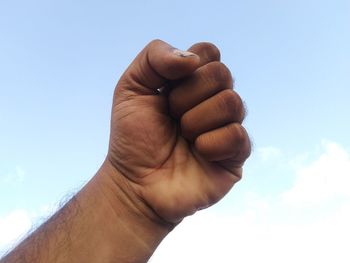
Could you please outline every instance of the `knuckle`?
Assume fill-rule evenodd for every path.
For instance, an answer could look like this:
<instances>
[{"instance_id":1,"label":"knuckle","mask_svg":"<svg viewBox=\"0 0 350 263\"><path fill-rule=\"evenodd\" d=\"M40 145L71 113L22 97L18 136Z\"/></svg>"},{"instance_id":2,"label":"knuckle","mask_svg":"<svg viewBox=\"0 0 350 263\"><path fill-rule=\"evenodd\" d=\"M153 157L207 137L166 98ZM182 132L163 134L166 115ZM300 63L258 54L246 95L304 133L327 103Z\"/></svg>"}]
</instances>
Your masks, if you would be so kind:
<instances>
[{"instance_id":1,"label":"knuckle","mask_svg":"<svg viewBox=\"0 0 350 263\"><path fill-rule=\"evenodd\" d=\"M226 87L229 86L232 88L233 80L230 70L223 63L217 61L207 64L206 69L206 71L207 77L213 80L220 85L222 85Z\"/></svg>"},{"instance_id":2,"label":"knuckle","mask_svg":"<svg viewBox=\"0 0 350 263\"><path fill-rule=\"evenodd\" d=\"M195 53L200 54L200 56L205 60L203 61L208 62L204 64L206 64L211 61L219 61L221 56L219 49L213 44L208 42L201 42L193 45L189 50L194 52Z\"/></svg>"},{"instance_id":3,"label":"knuckle","mask_svg":"<svg viewBox=\"0 0 350 263\"><path fill-rule=\"evenodd\" d=\"M233 108L235 104L235 98L233 94L230 90L225 90L217 94L217 105L219 112L231 113Z\"/></svg>"},{"instance_id":4,"label":"knuckle","mask_svg":"<svg viewBox=\"0 0 350 263\"><path fill-rule=\"evenodd\" d=\"M149 54L147 54L147 60L152 60L153 58L154 57L159 55L157 54L163 54L164 56L164 51L172 48L168 43L160 39L153 39L147 44L143 51L147 53L149 52Z\"/></svg>"},{"instance_id":5,"label":"knuckle","mask_svg":"<svg viewBox=\"0 0 350 263\"><path fill-rule=\"evenodd\" d=\"M222 112L232 119L232 121L235 121L242 122L244 118L245 113L242 100L238 94L232 90L224 90L217 94L218 98L218 101L217 105L219 112Z\"/></svg>"},{"instance_id":6,"label":"knuckle","mask_svg":"<svg viewBox=\"0 0 350 263\"><path fill-rule=\"evenodd\" d=\"M201 43L200 43L203 50L207 59L211 59L214 60L219 61L221 56L219 49L213 44L209 42L203 42Z\"/></svg>"},{"instance_id":7,"label":"knuckle","mask_svg":"<svg viewBox=\"0 0 350 263\"><path fill-rule=\"evenodd\" d=\"M148 46L151 47L156 46L160 44L162 44L165 42L159 39L153 39L153 40L149 42Z\"/></svg>"},{"instance_id":8,"label":"knuckle","mask_svg":"<svg viewBox=\"0 0 350 263\"><path fill-rule=\"evenodd\" d=\"M234 137L234 144L236 145L237 149L237 154L236 158L242 160L244 160L248 158L251 152L251 143L248 134L246 130L242 125L237 124L235 125L230 125L233 129L232 133Z\"/></svg>"},{"instance_id":9,"label":"knuckle","mask_svg":"<svg viewBox=\"0 0 350 263\"><path fill-rule=\"evenodd\" d=\"M244 129L242 125L238 124L231 124L233 125L229 125L228 128L230 131L234 139L234 143L240 146L244 145L245 144L248 137L246 130Z\"/></svg>"}]
</instances>

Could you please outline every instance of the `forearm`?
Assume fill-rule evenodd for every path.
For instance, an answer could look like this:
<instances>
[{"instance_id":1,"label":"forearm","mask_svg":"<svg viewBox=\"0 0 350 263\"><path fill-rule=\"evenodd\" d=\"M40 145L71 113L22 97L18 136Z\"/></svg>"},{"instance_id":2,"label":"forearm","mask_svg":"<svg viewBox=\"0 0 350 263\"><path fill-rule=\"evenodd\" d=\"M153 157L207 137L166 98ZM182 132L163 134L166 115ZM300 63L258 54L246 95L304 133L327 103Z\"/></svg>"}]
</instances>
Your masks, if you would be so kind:
<instances>
[{"instance_id":1,"label":"forearm","mask_svg":"<svg viewBox=\"0 0 350 263\"><path fill-rule=\"evenodd\" d=\"M147 262L157 246L170 230L171 226L157 222L156 218L152 218L152 211L147 211L148 207L138 207L137 199L126 189L118 183L118 176L115 170L105 163L97 174L79 193L50 219L20 244L8 255L0 261L2 263L22 263L81 262L117 262L125 262L136 263Z\"/></svg>"}]
</instances>

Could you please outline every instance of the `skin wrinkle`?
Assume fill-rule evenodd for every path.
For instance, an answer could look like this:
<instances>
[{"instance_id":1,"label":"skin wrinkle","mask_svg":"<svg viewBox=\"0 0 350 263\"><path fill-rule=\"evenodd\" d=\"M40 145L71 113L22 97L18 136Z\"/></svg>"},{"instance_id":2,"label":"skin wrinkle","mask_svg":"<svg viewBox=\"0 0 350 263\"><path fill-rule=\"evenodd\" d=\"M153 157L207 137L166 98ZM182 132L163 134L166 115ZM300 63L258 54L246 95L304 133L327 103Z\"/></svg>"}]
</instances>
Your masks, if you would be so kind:
<instances>
[{"instance_id":1,"label":"skin wrinkle","mask_svg":"<svg viewBox=\"0 0 350 263\"><path fill-rule=\"evenodd\" d=\"M141 179L146 177L151 174L155 172L167 162L169 158L172 151L173 150L169 151L169 155L165 157L163 162L161 163L156 167L144 167L146 168L152 170L147 173L143 175L139 175L139 176ZM143 143L148 148L151 141L149 136L147 133L148 140L144 140ZM117 149L121 146L120 145L128 145L128 143L122 143L120 144L119 143L116 149ZM173 149L177 143L178 139L174 140L174 142L172 148ZM133 177L134 176L128 176L129 179L134 180ZM121 165L121 167L125 166L121 164L117 165L120 167ZM119 136L119 141L122 137L123 139L123 136ZM134 181L134 183L141 183L138 181ZM125 156L123 156L123 159L125 159ZM148 150L150 152L151 152L149 148ZM176 129L176 126L173 128ZM176 137L178 137L177 135Z\"/></svg>"},{"instance_id":2,"label":"skin wrinkle","mask_svg":"<svg viewBox=\"0 0 350 263\"><path fill-rule=\"evenodd\" d=\"M140 103L136 100L135 105L130 103L133 101L128 101L128 102L130 102L125 105L126 101L124 101L119 104L115 106L115 112L118 113L125 111L128 112L128 108L133 108L137 109L137 106L140 106ZM149 133L144 133L146 137L142 137L142 144L144 149L145 147L146 151L146 155L152 155L152 151L149 147L153 144L151 137ZM164 160L162 164L161 163L158 167L144 167L148 169L152 169L151 171L144 175L140 175L142 179L143 178L148 175L152 173L162 166L163 163L165 163L169 157L167 155ZM137 114L137 112L133 111L131 111L127 114L122 114L120 118L119 118L117 122L128 116L132 114ZM142 102L144 101L142 99L147 97L143 96L134 97L134 100L138 99L141 103ZM177 141L178 140L170 139L167 141L174 141L172 148L173 148ZM124 145L128 143L123 143L118 145L119 148L121 146L120 145ZM139 129L141 130L145 130L145 126L144 126ZM119 136L119 139L124 137L126 136ZM156 153L157 154L162 151L161 150ZM143 104L147 105L147 102ZM179 135L175 135L176 137Z\"/></svg>"},{"instance_id":3,"label":"skin wrinkle","mask_svg":"<svg viewBox=\"0 0 350 263\"><path fill-rule=\"evenodd\" d=\"M179 82L175 82L174 91L170 93L170 99L169 97L171 113L174 117L179 118L188 111L189 111L197 105L225 89L233 90L233 80L231 75L223 74L227 77L222 78L215 76L217 75L211 72L212 76L206 76L210 70L215 68L216 71L228 71L227 67L223 64L217 61L215 62L211 62L194 72L194 73L191 77ZM200 89L204 89L204 91L199 92L192 89L196 82L201 82L203 83ZM195 93L197 96L195 101L188 100L192 103L189 104L187 97L193 95L190 93ZM226 68L224 70L220 69L222 67ZM211 87L205 89L202 87ZM184 99L187 103L183 103Z\"/></svg>"},{"instance_id":4,"label":"skin wrinkle","mask_svg":"<svg viewBox=\"0 0 350 263\"><path fill-rule=\"evenodd\" d=\"M150 251L151 249L142 239L138 237L137 233L134 232L123 220L119 220L119 223L123 225L121 226L130 233L134 238L136 240L147 250ZM131 189L133 188L127 183L126 186L129 190L130 189L129 191L126 191L124 188L120 187L118 183L114 182L114 186L118 187L119 192L124 194L125 196L129 196L127 199L128 200L133 200L129 195ZM101 192L109 202L112 206L113 202L114 201L110 199L109 195L106 195L104 191L101 191ZM116 218L121 218L120 214L116 213L117 209L111 209L111 212L114 213ZM141 210L140 211L145 217L149 217L149 215ZM138 209L136 205L134 205L134 209ZM128 204L129 206L131 205L129 204ZM150 219L154 220L151 218L150 218Z\"/></svg>"},{"instance_id":5,"label":"skin wrinkle","mask_svg":"<svg viewBox=\"0 0 350 263\"><path fill-rule=\"evenodd\" d=\"M228 169L223 163L219 162L217 162L218 168L220 168L224 170L234 177L235 183L239 181L240 180L242 176L241 171L240 172L238 171L237 173L236 169ZM208 200L206 205L202 206L206 208L212 204L218 202L220 198L219 196L211 197L209 195L210 200ZM199 161L197 162L203 162L203 159L198 153L194 147L191 147L191 151L193 152L194 158L195 158ZM202 209L204 208L198 208L198 210ZM201 183L204 183L204 181L201 181Z\"/></svg>"},{"instance_id":6,"label":"skin wrinkle","mask_svg":"<svg viewBox=\"0 0 350 263\"><path fill-rule=\"evenodd\" d=\"M218 86L229 87L231 90L233 87L233 79L227 68L223 63L215 61L208 64L204 68L203 73L199 75L202 78L203 82L207 83L208 86Z\"/></svg>"},{"instance_id":7,"label":"skin wrinkle","mask_svg":"<svg viewBox=\"0 0 350 263\"><path fill-rule=\"evenodd\" d=\"M216 95L219 96L219 102L216 106L218 107L218 112L221 112L230 113L230 119L225 123L227 124L232 122L236 122L240 123L243 121L244 115L243 111L242 110L242 103L239 97L235 94L233 90L223 90ZM232 110L232 105L235 105L234 110Z\"/></svg>"},{"instance_id":8,"label":"skin wrinkle","mask_svg":"<svg viewBox=\"0 0 350 263\"><path fill-rule=\"evenodd\" d=\"M218 116L215 123L215 127L218 129L232 123L236 122L241 123L243 119L244 112L242 109L242 105L240 98L231 90L223 90L214 96L210 99L201 103L195 107L185 113L181 118L181 129L184 136L191 141L194 141L200 135L209 131L213 129L213 121L210 126L208 122L214 111L217 116ZM210 113L207 117L207 119L200 119L194 117L196 116L202 116L202 112L210 107L213 108ZM232 110L232 105L235 105L234 110ZM207 102L212 102L210 104ZM202 125L206 124L206 126Z\"/></svg>"},{"instance_id":9,"label":"skin wrinkle","mask_svg":"<svg viewBox=\"0 0 350 263\"><path fill-rule=\"evenodd\" d=\"M137 191L137 187L133 186L130 185L133 184L138 185L138 183L131 180L131 182L127 182L127 181L123 182L127 188L129 190L127 191L122 187L120 187L120 182L117 181L115 177L112 177L112 180L114 180L114 183L123 194L129 197L125 200L133 200L136 198L139 202L140 203L144 204L145 202L144 198L142 197L142 193L135 194L135 191ZM156 220L165 225L169 230L170 231L176 226L170 222L167 222L161 219L161 218L151 206L146 203L147 205L147 209L153 211L155 215L156 215ZM143 215L151 220L154 220L155 218L149 215L150 214L146 212L142 209L139 209L137 204L132 202L134 209L136 209L140 211ZM133 193L133 197L131 197L130 193ZM129 177L126 175L124 175L124 177ZM115 211L114 208L113 211ZM113 203L112 201L111 204Z\"/></svg>"},{"instance_id":10,"label":"skin wrinkle","mask_svg":"<svg viewBox=\"0 0 350 263\"><path fill-rule=\"evenodd\" d=\"M156 172L162 167L164 167L165 163L167 163L169 160L171 153L172 155L173 150L177 144L178 142L178 136L174 143L172 147L171 151L169 151L169 155L165 157L163 162L158 165L159 166L152 168L154 169L148 173L140 176L143 178L144 178Z\"/></svg>"}]
</instances>

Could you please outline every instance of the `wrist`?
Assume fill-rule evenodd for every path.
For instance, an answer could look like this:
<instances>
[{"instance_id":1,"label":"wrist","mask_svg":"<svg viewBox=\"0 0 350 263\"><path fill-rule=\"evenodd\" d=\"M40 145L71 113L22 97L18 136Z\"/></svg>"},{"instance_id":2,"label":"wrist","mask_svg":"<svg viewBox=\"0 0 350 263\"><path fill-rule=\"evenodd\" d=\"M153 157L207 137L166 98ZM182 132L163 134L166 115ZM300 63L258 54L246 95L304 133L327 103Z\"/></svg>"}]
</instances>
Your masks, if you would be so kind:
<instances>
[{"instance_id":1,"label":"wrist","mask_svg":"<svg viewBox=\"0 0 350 263\"><path fill-rule=\"evenodd\" d=\"M101 167L95 176L83 190L89 195L95 195L99 200L100 211L103 206L104 208L100 215L104 228L109 240L114 240L115 247L114 250L120 257L120 253L132 252L133 258L136 250L140 258L146 260L151 256L158 245L164 238L175 226L166 222L159 217L135 192L130 182L107 160L106 160ZM122 240L123 244L117 244L121 242L121 235L123 236ZM93 213L95 208L91 207ZM140 262L138 261L129 261L132 262ZM125 246L123 250L121 246Z\"/></svg>"}]
</instances>

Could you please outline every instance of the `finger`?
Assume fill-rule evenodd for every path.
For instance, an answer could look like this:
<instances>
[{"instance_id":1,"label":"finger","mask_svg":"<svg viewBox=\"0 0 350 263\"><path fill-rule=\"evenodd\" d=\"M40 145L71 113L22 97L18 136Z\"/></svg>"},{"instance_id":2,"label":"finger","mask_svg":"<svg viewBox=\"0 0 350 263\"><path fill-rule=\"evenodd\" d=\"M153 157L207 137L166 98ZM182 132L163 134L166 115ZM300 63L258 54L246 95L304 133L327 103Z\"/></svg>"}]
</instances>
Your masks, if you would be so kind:
<instances>
[{"instance_id":1,"label":"finger","mask_svg":"<svg viewBox=\"0 0 350 263\"><path fill-rule=\"evenodd\" d=\"M244 161L249 157L251 149L250 142L248 135L244 128L240 124L236 123L232 123L225 126L202 134L196 138L194 145L195 148L198 152L204 158L209 161L230 161L232 165L236 165L239 166L243 165Z\"/></svg>"},{"instance_id":2,"label":"finger","mask_svg":"<svg viewBox=\"0 0 350 263\"><path fill-rule=\"evenodd\" d=\"M199 67L203 66L211 62L218 61L220 61L220 52L218 48L213 44L208 42L201 42L193 45L187 50L199 56L200 60L199 65ZM182 80L177 80L179 81L173 81L169 83L162 88L161 89L161 94L165 96L168 96L171 91L171 90L176 89L180 85L181 87Z\"/></svg>"},{"instance_id":3,"label":"finger","mask_svg":"<svg viewBox=\"0 0 350 263\"><path fill-rule=\"evenodd\" d=\"M216 61L207 64L201 67L187 78L180 83L173 89L169 95L169 106L171 114L175 118L179 118L183 114L198 104L212 96L217 93L225 89L233 89L233 79L231 73L227 67L222 63Z\"/></svg>"},{"instance_id":4,"label":"finger","mask_svg":"<svg viewBox=\"0 0 350 263\"><path fill-rule=\"evenodd\" d=\"M134 60L123 75L118 83L116 92L123 96L123 94L130 95L144 95L155 94L158 89L168 80L174 80L189 75L199 67L200 58L196 54L186 51L181 51L160 40L154 40L145 47Z\"/></svg>"},{"instance_id":5,"label":"finger","mask_svg":"<svg viewBox=\"0 0 350 263\"><path fill-rule=\"evenodd\" d=\"M193 45L187 50L189 51L196 54L200 57L200 66L202 66L214 61L220 61L220 52L219 50L214 44L206 42L202 42Z\"/></svg>"},{"instance_id":6,"label":"finger","mask_svg":"<svg viewBox=\"0 0 350 263\"><path fill-rule=\"evenodd\" d=\"M242 101L240 97L237 93L232 90L227 89L220 92L201 103L185 113L181 119L181 130L182 136L189 140L193 140L199 135L208 131L216 129L224 126L228 124L233 122L242 123L245 113L244 107Z\"/></svg>"}]
</instances>

